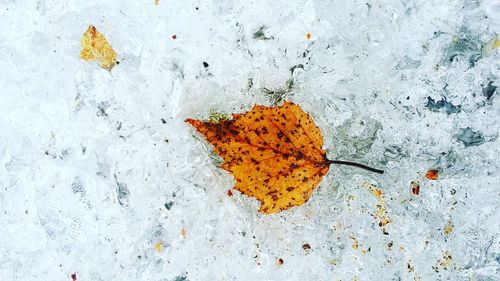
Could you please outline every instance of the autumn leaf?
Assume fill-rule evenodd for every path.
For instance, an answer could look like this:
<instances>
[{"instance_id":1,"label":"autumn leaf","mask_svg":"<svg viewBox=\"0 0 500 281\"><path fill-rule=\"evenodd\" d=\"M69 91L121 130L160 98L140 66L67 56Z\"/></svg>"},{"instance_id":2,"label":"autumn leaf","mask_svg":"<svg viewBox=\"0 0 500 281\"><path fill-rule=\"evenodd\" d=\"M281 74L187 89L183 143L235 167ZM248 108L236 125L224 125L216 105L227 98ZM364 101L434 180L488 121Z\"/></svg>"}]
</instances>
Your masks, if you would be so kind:
<instances>
[{"instance_id":1,"label":"autumn leaf","mask_svg":"<svg viewBox=\"0 0 500 281\"><path fill-rule=\"evenodd\" d=\"M80 53L80 57L85 60L90 61L97 60L100 66L105 69L110 70L116 63L116 59L117 55L111 46L102 34L98 32L94 26L90 25L87 30L84 34L81 43L82 49Z\"/></svg>"},{"instance_id":2,"label":"autumn leaf","mask_svg":"<svg viewBox=\"0 0 500 281\"><path fill-rule=\"evenodd\" d=\"M310 115L302 110L298 105L290 102L286 102L281 106L268 107L256 104L251 111L241 114L232 114L232 119L222 119L215 121L203 121L192 119L185 120L195 127L214 147L215 152L225 160L221 167L233 175L236 183L234 188L248 196L254 197L261 202L259 211L266 214L276 213L306 203L324 176L328 173L330 164L335 163L357 166L381 173L382 171L371 168L355 163L327 159L326 152L323 148L323 139L321 131L314 123Z\"/></svg>"}]
</instances>

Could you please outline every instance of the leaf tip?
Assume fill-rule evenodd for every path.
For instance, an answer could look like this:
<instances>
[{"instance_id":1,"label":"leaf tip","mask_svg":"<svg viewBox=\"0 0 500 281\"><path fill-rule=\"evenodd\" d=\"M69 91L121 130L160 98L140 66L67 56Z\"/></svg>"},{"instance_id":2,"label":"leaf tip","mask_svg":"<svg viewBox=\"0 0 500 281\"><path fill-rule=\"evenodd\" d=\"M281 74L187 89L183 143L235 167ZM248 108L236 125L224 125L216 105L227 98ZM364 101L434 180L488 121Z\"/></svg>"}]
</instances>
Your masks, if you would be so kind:
<instances>
[{"instance_id":1,"label":"leaf tip","mask_svg":"<svg viewBox=\"0 0 500 281\"><path fill-rule=\"evenodd\" d=\"M194 126L197 121L197 120L190 118L188 118L184 120L184 122L188 123Z\"/></svg>"}]
</instances>

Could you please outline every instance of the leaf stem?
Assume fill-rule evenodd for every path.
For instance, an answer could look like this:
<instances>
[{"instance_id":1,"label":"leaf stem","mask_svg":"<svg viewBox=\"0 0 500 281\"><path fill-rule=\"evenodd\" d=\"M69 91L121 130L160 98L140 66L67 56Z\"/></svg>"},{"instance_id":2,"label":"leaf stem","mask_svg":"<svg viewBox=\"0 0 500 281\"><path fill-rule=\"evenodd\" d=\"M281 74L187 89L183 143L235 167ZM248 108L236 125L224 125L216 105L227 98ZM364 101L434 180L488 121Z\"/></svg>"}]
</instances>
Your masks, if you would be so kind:
<instances>
[{"instance_id":1,"label":"leaf stem","mask_svg":"<svg viewBox=\"0 0 500 281\"><path fill-rule=\"evenodd\" d=\"M351 162L339 160L331 160L327 159L326 163L329 164L336 164L353 166L367 170L373 172L381 174L385 173L384 172L383 170L373 168L362 164Z\"/></svg>"}]
</instances>

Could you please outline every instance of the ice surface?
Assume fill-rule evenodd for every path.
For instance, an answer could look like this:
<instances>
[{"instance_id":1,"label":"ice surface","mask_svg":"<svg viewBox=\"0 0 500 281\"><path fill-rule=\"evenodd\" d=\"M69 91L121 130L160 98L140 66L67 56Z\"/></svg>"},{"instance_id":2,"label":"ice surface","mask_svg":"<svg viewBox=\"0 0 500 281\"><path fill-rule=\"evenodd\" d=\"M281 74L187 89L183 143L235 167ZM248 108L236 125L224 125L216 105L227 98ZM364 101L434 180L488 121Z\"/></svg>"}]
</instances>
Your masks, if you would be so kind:
<instances>
[{"instance_id":1,"label":"ice surface","mask_svg":"<svg viewBox=\"0 0 500 281\"><path fill-rule=\"evenodd\" d=\"M78 280L500 280L499 196L500 192L500 147L499 142L500 102L500 53L496 49L483 56L482 47L500 33L500 5L497 0L363 1L317 0L289 1L158 1L48 1L6 1L0 1L0 113L0 225L0 280L70 280L74 272ZM231 198L226 193L232 186L232 177L215 166L210 147L183 120L188 117L207 118L212 110L225 113L246 111L254 104L271 104L274 98L291 100L310 113L323 131L328 157L361 162L387 170L382 176L350 167L333 167L306 205L271 216L257 214L257 202L235 191ZM79 58L81 36L90 23L96 26L117 52L120 63L109 72ZM438 181L425 180L424 173L432 168L441 170ZM420 195L411 195L411 181L420 181ZM378 224L384 215L391 221L382 228ZM372 193L375 187L383 191L381 199Z\"/></svg>"}]
</instances>

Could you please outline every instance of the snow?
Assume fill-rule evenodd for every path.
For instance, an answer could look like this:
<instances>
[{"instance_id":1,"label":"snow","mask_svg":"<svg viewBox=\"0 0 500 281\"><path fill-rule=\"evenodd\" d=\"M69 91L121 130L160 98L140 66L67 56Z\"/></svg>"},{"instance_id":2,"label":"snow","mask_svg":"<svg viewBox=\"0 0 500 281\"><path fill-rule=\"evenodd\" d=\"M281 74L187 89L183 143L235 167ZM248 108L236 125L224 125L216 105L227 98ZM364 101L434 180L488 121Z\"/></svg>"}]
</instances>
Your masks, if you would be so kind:
<instances>
[{"instance_id":1,"label":"snow","mask_svg":"<svg viewBox=\"0 0 500 281\"><path fill-rule=\"evenodd\" d=\"M482 56L482 47L500 33L500 6L495 0L367 1L312 0L294 1L159 1L158 6L152 1L6 1L0 1L0 65L3 70L0 76L0 225L0 275L2 280L71 280L73 272L79 280L406 280L498 280L500 275L499 153L500 95L500 55L498 49ZM226 193L233 185L232 177L217 167L209 145L184 122L185 118L208 118L211 111L227 113L248 111L254 104L271 105L270 91L278 91L310 113L322 132L330 158L356 161L386 170L384 176L349 167L333 167L307 204L276 215L257 214L258 202L235 191L231 198ZM80 39L90 23L97 28L117 51L120 64L109 72L79 58ZM376 216L378 205L383 205L391 222L382 229ZM424 176L427 169L440 169L438 181L427 180ZM411 181L420 181L420 195L411 194ZM383 199L377 199L370 191L370 186L383 190ZM448 234L443 230L451 224L453 230Z\"/></svg>"}]
</instances>

